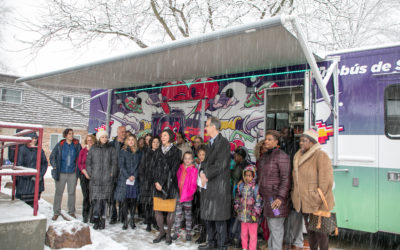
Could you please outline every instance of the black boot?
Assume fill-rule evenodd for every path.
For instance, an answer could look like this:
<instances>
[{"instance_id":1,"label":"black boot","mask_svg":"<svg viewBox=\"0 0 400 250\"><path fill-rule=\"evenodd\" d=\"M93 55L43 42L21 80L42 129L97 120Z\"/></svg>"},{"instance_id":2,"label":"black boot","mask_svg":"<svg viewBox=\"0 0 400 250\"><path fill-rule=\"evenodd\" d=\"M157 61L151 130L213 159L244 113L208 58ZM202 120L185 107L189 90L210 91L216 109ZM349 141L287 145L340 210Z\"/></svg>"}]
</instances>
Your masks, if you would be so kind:
<instances>
[{"instance_id":1,"label":"black boot","mask_svg":"<svg viewBox=\"0 0 400 250\"><path fill-rule=\"evenodd\" d=\"M136 203L136 199L129 199L129 205L130 221L130 225L132 229L135 229L136 228L135 221L135 217Z\"/></svg>"},{"instance_id":2,"label":"black boot","mask_svg":"<svg viewBox=\"0 0 400 250\"><path fill-rule=\"evenodd\" d=\"M201 225L200 236L195 242L197 244L201 244L205 242L206 242L206 233L205 228L206 227L202 226Z\"/></svg>"},{"instance_id":3,"label":"black boot","mask_svg":"<svg viewBox=\"0 0 400 250\"><path fill-rule=\"evenodd\" d=\"M122 204L123 203L119 202L118 212L117 217L119 222L123 223L124 221L124 216L123 211Z\"/></svg>"},{"instance_id":4,"label":"black boot","mask_svg":"<svg viewBox=\"0 0 400 250\"><path fill-rule=\"evenodd\" d=\"M148 223L146 229L147 232L151 232L151 223Z\"/></svg>"},{"instance_id":5,"label":"black boot","mask_svg":"<svg viewBox=\"0 0 400 250\"><path fill-rule=\"evenodd\" d=\"M105 218L101 218L100 220L100 224L99 229L105 229Z\"/></svg>"},{"instance_id":6,"label":"black boot","mask_svg":"<svg viewBox=\"0 0 400 250\"><path fill-rule=\"evenodd\" d=\"M113 200L111 202L111 216L109 224L116 224L117 222L117 213L116 202L117 201Z\"/></svg>"},{"instance_id":7,"label":"black boot","mask_svg":"<svg viewBox=\"0 0 400 250\"><path fill-rule=\"evenodd\" d=\"M98 218L93 218L94 225L93 228L94 230L98 230L100 225L100 219Z\"/></svg>"},{"instance_id":8,"label":"black boot","mask_svg":"<svg viewBox=\"0 0 400 250\"><path fill-rule=\"evenodd\" d=\"M122 217L123 225L122 229L125 230L128 228L128 209L127 207L128 205L126 200L121 203L120 204L120 213Z\"/></svg>"}]
</instances>

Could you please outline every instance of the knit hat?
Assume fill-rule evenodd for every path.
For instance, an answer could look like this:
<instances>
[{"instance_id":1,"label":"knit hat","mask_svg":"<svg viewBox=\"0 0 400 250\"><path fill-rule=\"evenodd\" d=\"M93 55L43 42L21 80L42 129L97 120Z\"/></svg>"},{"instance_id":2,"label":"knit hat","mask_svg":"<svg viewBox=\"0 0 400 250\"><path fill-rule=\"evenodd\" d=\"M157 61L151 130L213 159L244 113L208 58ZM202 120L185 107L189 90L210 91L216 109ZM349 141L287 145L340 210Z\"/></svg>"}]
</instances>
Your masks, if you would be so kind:
<instances>
[{"instance_id":1,"label":"knit hat","mask_svg":"<svg viewBox=\"0 0 400 250\"><path fill-rule=\"evenodd\" d=\"M108 134L105 130L101 130L97 132L96 135L96 139L99 141L101 137L105 135L105 137L106 135L108 139Z\"/></svg>"},{"instance_id":2,"label":"knit hat","mask_svg":"<svg viewBox=\"0 0 400 250\"><path fill-rule=\"evenodd\" d=\"M317 142L318 142L319 135L317 131L313 129L310 129L306 131L302 134L311 138Z\"/></svg>"}]
</instances>

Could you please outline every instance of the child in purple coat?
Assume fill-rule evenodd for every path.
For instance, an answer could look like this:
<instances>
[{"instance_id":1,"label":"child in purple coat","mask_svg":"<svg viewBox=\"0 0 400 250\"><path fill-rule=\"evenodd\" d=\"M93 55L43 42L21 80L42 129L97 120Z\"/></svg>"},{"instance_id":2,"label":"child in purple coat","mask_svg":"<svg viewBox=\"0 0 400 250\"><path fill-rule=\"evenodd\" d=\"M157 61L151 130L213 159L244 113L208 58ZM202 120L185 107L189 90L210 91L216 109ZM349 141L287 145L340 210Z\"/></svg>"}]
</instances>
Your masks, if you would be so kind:
<instances>
[{"instance_id":1,"label":"child in purple coat","mask_svg":"<svg viewBox=\"0 0 400 250\"><path fill-rule=\"evenodd\" d=\"M243 174L244 183L240 184L237 191L234 203L234 209L237 214L237 218L241 221L241 234L242 248L248 250L255 250L257 245L257 231L259 219L262 212L262 200L258 190L258 186L255 182L255 176L256 170L254 165L249 165L244 169Z\"/></svg>"}]
</instances>

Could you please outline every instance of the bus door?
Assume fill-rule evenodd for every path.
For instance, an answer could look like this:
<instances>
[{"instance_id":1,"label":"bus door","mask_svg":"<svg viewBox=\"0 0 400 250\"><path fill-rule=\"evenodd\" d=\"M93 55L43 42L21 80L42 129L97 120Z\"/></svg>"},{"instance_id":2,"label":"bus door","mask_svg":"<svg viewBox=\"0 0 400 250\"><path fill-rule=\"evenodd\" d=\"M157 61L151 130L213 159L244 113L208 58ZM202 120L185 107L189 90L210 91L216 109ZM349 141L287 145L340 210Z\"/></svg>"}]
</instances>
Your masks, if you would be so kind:
<instances>
[{"instance_id":1,"label":"bus door","mask_svg":"<svg viewBox=\"0 0 400 250\"><path fill-rule=\"evenodd\" d=\"M297 142L299 137L304 131L304 86L290 86L288 87L282 87L266 89L265 100L266 109L265 120L265 130L275 130L279 131L288 126L291 130L292 134L295 138Z\"/></svg>"}]
</instances>

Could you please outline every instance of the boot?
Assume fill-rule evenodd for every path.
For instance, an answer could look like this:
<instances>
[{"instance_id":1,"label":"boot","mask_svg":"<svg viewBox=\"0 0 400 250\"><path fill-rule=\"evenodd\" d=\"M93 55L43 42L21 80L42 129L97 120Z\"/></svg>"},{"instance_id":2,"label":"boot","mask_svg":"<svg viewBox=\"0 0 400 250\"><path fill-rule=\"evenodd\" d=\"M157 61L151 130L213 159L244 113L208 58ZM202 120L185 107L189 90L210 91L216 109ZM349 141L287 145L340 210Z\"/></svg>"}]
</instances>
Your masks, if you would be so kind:
<instances>
[{"instance_id":1,"label":"boot","mask_svg":"<svg viewBox=\"0 0 400 250\"><path fill-rule=\"evenodd\" d=\"M123 203L119 202L118 212L117 217L119 222L123 223L125 218L124 217L123 211L122 204Z\"/></svg>"},{"instance_id":2,"label":"boot","mask_svg":"<svg viewBox=\"0 0 400 250\"><path fill-rule=\"evenodd\" d=\"M127 207L128 205L126 200L121 203L120 204L120 214L122 217L123 225L122 229L125 230L128 228L128 209Z\"/></svg>"},{"instance_id":3,"label":"boot","mask_svg":"<svg viewBox=\"0 0 400 250\"><path fill-rule=\"evenodd\" d=\"M200 236L195 242L197 244L201 244L205 242L206 242L206 233L205 228L206 227L202 226L201 225Z\"/></svg>"},{"instance_id":4,"label":"boot","mask_svg":"<svg viewBox=\"0 0 400 250\"><path fill-rule=\"evenodd\" d=\"M129 200L129 205L130 221L130 225L132 229L135 229L136 228L135 221L135 214L136 204L133 199L129 199L130 201Z\"/></svg>"},{"instance_id":5,"label":"boot","mask_svg":"<svg viewBox=\"0 0 400 250\"><path fill-rule=\"evenodd\" d=\"M99 218L93 218L94 225L93 228L94 230L98 230L99 228L100 222Z\"/></svg>"},{"instance_id":6,"label":"boot","mask_svg":"<svg viewBox=\"0 0 400 250\"><path fill-rule=\"evenodd\" d=\"M147 232L151 232L151 223L148 223L146 229Z\"/></svg>"},{"instance_id":7,"label":"boot","mask_svg":"<svg viewBox=\"0 0 400 250\"><path fill-rule=\"evenodd\" d=\"M105 229L105 218L101 218L100 220L100 224L99 229Z\"/></svg>"},{"instance_id":8,"label":"boot","mask_svg":"<svg viewBox=\"0 0 400 250\"><path fill-rule=\"evenodd\" d=\"M117 222L117 213L116 202L117 201L113 200L111 202L111 216L109 224L116 224Z\"/></svg>"}]
</instances>

